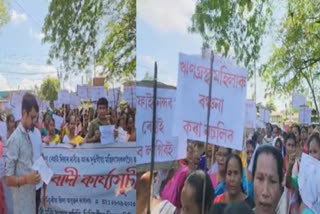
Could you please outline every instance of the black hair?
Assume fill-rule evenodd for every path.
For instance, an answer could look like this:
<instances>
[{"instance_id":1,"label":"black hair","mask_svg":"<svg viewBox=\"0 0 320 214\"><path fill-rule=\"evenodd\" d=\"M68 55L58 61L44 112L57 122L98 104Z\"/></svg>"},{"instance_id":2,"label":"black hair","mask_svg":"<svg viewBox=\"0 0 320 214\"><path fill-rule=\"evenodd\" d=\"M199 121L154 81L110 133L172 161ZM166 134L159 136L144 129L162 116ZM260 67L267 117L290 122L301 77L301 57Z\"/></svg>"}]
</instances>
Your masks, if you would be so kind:
<instances>
[{"instance_id":1,"label":"black hair","mask_svg":"<svg viewBox=\"0 0 320 214\"><path fill-rule=\"evenodd\" d=\"M241 158L240 159L239 155L232 153L227 157L225 168L225 172L227 173L228 163L231 161L229 160L235 159L236 159L237 163L238 162L240 169L240 174L242 179L243 168ZM241 183L240 182L240 186L243 193L244 191L244 190Z\"/></svg>"},{"instance_id":2,"label":"black hair","mask_svg":"<svg viewBox=\"0 0 320 214\"><path fill-rule=\"evenodd\" d=\"M234 203L231 203L226 206L224 210L223 214L232 214L236 213L247 214L254 214L254 213L250 207L244 202L238 202Z\"/></svg>"},{"instance_id":3,"label":"black hair","mask_svg":"<svg viewBox=\"0 0 320 214\"><path fill-rule=\"evenodd\" d=\"M39 110L39 107L36 99L35 96L29 93L27 93L23 96L22 105L22 113L24 109L27 113L31 112L31 111L33 107L38 114Z\"/></svg>"},{"instance_id":4,"label":"black hair","mask_svg":"<svg viewBox=\"0 0 320 214\"><path fill-rule=\"evenodd\" d=\"M254 149L255 149L256 143L255 141L249 139L249 140L246 141L246 145L250 144L253 148Z\"/></svg>"},{"instance_id":5,"label":"black hair","mask_svg":"<svg viewBox=\"0 0 320 214\"><path fill-rule=\"evenodd\" d=\"M298 124L294 124L291 126L291 130L292 132L293 128L297 128L300 136L301 132L301 129L299 125Z\"/></svg>"},{"instance_id":6,"label":"black hair","mask_svg":"<svg viewBox=\"0 0 320 214\"><path fill-rule=\"evenodd\" d=\"M253 176L253 181L255 176L257 166L257 162L260 155L263 154L271 154L274 158L276 160L277 166L277 171L279 178L279 183L280 187L282 186L283 176L283 163L282 156L280 151L274 147L269 145L263 145L257 149L254 159L252 174Z\"/></svg>"},{"instance_id":7,"label":"black hair","mask_svg":"<svg viewBox=\"0 0 320 214\"><path fill-rule=\"evenodd\" d=\"M319 147L320 147L320 137L318 133L315 133L311 135L308 140L307 145L308 151L310 148L311 141L315 140Z\"/></svg>"},{"instance_id":8,"label":"black hair","mask_svg":"<svg viewBox=\"0 0 320 214\"><path fill-rule=\"evenodd\" d=\"M49 114L48 112L45 112L43 116L42 122L45 122L46 117L50 115Z\"/></svg>"},{"instance_id":9,"label":"black hair","mask_svg":"<svg viewBox=\"0 0 320 214\"><path fill-rule=\"evenodd\" d=\"M297 140L295 135L291 132L290 132L288 133L287 134L287 135L285 139L285 143L284 141L285 145L289 139L293 139L295 143L295 146L297 144Z\"/></svg>"},{"instance_id":10,"label":"black hair","mask_svg":"<svg viewBox=\"0 0 320 214\"><path fill-rule=\"evenodd\" d=\"M106 98L103 97L99 99L97 103L97 110L99 106L100 105L105 105L108 110L108 102Z\"/></svg>"},{"instance_id":11,"label":"black hair","mask_svg":"<svg viewBox=\"0 0 320 214\"><path fill-rule=\"evenodd\" d=\"M273 130L273 125L272 124L268 122L267 124L266 122L266 127L269 125L271 129L271 133Z\"/></svg>"},{"instance_id":12,"label":"black hair","mask_svg":"<svg viewBox=\"0 0 320 214\"><path fill-rule=\"evenodd\" d=\"M278 142L280 142L280 148L284 147L283 146L282 140L279 138L277 138L275 142L275 146L277 143Z\"/></svg>"},{"instance_id":13,"label":"black hair","mask_svg":"<svg viewBox=\"0 0 320 214\"><path fill-rule=\"evenodd\" d=\"M302 132L303 128L308 134L308 127L306 126L302 126L301 129Z\"/></svg>"},{"instance_id":14,"label":"black hair","mask_svg":"<svg viewBox=\"0 0 320 214\"><path fill-rule=\"evenodd\" d=\"M232 153L232 149L220 146L216 146L215 151L216 149L216 152L221 148L227 149L228 155Z\"/></svg>"},{"instance_id":15,"label":"black hair","mask_svg":"<svg viewBox=\"0 0 320 214\"><path fill-rule=\"evenodd\" d=\"M195 194L194 193L195 198L195 202L199 209L200 211L202 207L203 192L203 188L204 182L206 183L205 196L205 210L209 211L211 205L214 197L214 189L212 185L211 180L208 174L201 170L197 170L193 172L187 177L186 182L187 183L193 187Z\"/></svg>"},{"instance_id":16,"label":"black hair","mask_svg":"<svg viewBox=\"0 0 320 214\"><path fill-rule=\"evenodd\" d=\"M212 204L212 205L210 209L209 214L223 214L225 207L226 209L227 204L225 203L216 203Z\"/></svg>"},{"instance_id":17,"label":"black hair","mask_svg":"<svg viewBox=\"0 0 320 214\"><path fill-rule=\"evenodd\" d=\"M13 114L9 114L6 118L6 123L8 124L11 118L12 120L12 117L14 121L14 115Z\"/></svg>"}]
</instances>

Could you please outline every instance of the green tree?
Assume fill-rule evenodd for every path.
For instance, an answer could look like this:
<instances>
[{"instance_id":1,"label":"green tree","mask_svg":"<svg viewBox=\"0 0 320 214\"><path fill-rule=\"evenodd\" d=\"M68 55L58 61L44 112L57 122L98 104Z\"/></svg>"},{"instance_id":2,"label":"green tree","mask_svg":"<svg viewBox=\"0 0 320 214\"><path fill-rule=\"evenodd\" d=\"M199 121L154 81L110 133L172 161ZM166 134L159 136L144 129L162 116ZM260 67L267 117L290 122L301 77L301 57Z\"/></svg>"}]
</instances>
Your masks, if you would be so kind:
<instances>
[{"instance_id":1,"label":"green tree","mask_svg":"<svg viewBox=\"0 0 320 214\"><path fill-rule=\"evenodd\" d=\"M0 27L1 27L7 23L8 23L9 19L8 8L9 8L9 4L7 0L0 0Z\"/></svg>"},{"instance_id":2,"label":"green tree","mask_svg":"<svg viewBox=\"0 0 320 214\"><path fill-rule=\"evenodd\" d=\"M319 80L320 74L319 70L320 54L320 16L319 18L320 5L318 1L314 0L291 0L287 2L287 16L282 20L279 35L278 45L274 45L272 54L266 64L262 67L261 72L263 76L263 80L267 82L267 94L290 95L294 90L307 95L311 95L312 100L317 112L319 112L316 93L319 89Z\"/></svg>"},{"instance_id":3,"label":"green tree","mask_svg":"<svg viewBox=\"0 0 320 214\"><path fill-rule=\"evenodd\" d=\"M275 111L277 110L276 106L273 100L274 99L271 99L269 98L266 103L266 108L270 110L270 112Z\"/></svg>"},{"instance_id":4,"label":"green tree","mask_svg":"<svg viewBox=\"0 0 320 214\"><path fill-rule=\"evenodd\" d=\"M39 92L40 97L42 100L46 100L50 101L50 104L52 107L54 99L55 100L57 100L58 96L58 93L60 89L60 83L58 79L50 77L47 77L43 82L40 87L40 94Z\"/></svg>"},{"instance_id":5,"label":"green tree","mask_svg":"<svg viewBox=\"0 0 320 214\"><path fill-rule=\"evenodd\" d=\"M107 77L112 76L134 75L135 69L135 32L136 28L135 21L135 0L126 1L122 0L70 0L66 1L52 0L50 4L48 13L42 30L45 35L43 42L51 44L49 52L49 64L56 60L62 63L66 79L71 73L86 72L91 72L99 64L104 66L102 74ZM128 48L129 43L132 45ZM131 17L134 13L134 18ZM124 22L131 22L129 24Z\"/></svg>"},{"instance_id":6,"label":"green tree","mask_svg":"<svg viewBox=\"0 0 320 214\"><path fill-rule=\"evenodd\" d=\"M248 76L251 77L256 68L256 64L259 57L262 44L262 37L266 31L266 27L272 17L272 9L271 1L265 0L258 0L254 1L248 0L231 0L227 1L215 0L204 0L200 1L197 1L195 11L192 17L192 25L189 30L195 33L199 33L203 39L205 47L213 46L217 52L226 56L234 55L238 63L240 63L248 69Z\"/></svg>"},{"instance_id":7,"label":"green tree","mask_svg":"<svg viewBox=\"0 0 320 214\"><path fill-rule=\"evenodd\" d=\"M149 72L146 72L144 77L143 80L153 80L153 78Z\"/></svg>"}]
</instances>

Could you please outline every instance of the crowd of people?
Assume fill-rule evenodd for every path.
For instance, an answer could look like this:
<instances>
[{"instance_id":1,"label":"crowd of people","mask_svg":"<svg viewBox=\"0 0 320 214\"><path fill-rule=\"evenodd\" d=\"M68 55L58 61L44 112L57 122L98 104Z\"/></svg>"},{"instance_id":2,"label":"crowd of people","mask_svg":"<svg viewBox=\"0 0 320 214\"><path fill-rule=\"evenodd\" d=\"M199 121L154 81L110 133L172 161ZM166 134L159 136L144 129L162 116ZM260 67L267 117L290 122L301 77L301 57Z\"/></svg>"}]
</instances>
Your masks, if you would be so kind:
<instances>
[{"instance_id":1,"label":"crowd of people","mask_svg":"<svg viewBox=\"0 0 320 214\"><path fill-rule=\"evenodd\" d=\"M246 137L244 151L240 152L219 146L208 145L206 153L204 143L191 141L188 142L186 158L179 161L179 167L173 173L169 173L167 178L163 180L158 195L150 194L148 183L150 179L150 172L140 172L137 176L137 213L147 214L148 202L145 198L150 198L151 214L173 213L186 214L227 214L231 213L282 214L302 214L314 213L302 200L299 190L298 178L302 153L305 153L320 161L320 137L318 129L315 125L306 126L292 125L289 131L282 130L279 126L267 123L264 128L256 130L252 135Z\"/></svg>"},{"instance_id":2,"label":"crowd of people","mask_svg":"<svg viewBox=\"0 0 320 214\"><path fill-rule=\"evenodd\" d=\"M13 207L14 213L38 213L38 209L41 201L41 189L41 185L37 185L37 190L35 185L40 183L40 176L38 172L32 170L33 163L40 158L43 144L71 144L75 147L85 143L101 143L100 139L101 135L99 127L105 125L114 125L114 138L116 142L121 132L123 138L120 142L132 142L136 141L135 115L135 109L126 104L122 105L117 108L109 108L107 98L100 98L96 104L96 111L91 107L87 108L81 107L72 110L68 105L64 105L60 108L52 110L49 109L41 114L35 96L27 92L22 99L21 119L17 121L11 113L5 117L5 121L7 129L4 136L0 137L0 144L7 146L7 156L4 175L4 179L0 180L5 183L7 187L15 187L13 193ZM4 192L2 183L0 183L0 213L6 213L7 207L4 197ZM57 127L53 115L59 116L63 118L63 122L60 127Z\"/></svg>"}]
</instances>

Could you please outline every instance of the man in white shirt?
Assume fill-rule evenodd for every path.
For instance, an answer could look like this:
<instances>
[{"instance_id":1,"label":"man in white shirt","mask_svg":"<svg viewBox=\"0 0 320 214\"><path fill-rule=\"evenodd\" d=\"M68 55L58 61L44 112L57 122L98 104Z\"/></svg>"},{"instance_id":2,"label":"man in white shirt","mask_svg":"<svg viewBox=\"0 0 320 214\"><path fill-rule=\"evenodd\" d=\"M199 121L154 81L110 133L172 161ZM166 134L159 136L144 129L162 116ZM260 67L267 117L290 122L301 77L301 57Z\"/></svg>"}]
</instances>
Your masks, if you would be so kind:
<instances>
[{"instance_id":1,"label":"man in white shirt","mask_svg":"<svg viewBox=\"0 0 320 214\"><path fill-rule=\"evenodd\" d=\"M42 142L41 135L40 131L36 127L36 125L38 121L38 117L36 118L35 118L33 122L32 127L29 131L29 135L33 148L33 161L34 163L39 159L42 154ZM41 199L41 187L43 186L43 182L41 180L40 182L36 187L36 214L38 214L38 211Z\"/></svg>"}]
</instances>

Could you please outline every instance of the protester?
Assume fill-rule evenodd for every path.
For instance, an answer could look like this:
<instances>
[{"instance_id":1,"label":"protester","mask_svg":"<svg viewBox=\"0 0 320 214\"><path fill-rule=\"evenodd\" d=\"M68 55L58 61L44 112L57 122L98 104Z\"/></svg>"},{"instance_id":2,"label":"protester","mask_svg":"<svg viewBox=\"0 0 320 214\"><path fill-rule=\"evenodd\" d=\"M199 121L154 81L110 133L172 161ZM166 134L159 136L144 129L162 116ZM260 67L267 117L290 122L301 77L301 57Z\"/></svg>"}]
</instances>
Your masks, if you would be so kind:
<instances>
[{"instance_id":1,"label":"protester","mask_svg":"<svg viewBox=\"0 0 320 214\"><path fill-rule=\"evenodd\" d=\"M202 214L209 214L209 210L211 206L214 194L214 190L209 176L202 170L196 170L189 175L186 180L181 193L181 202L182 206L181 210L181 214L193 214L202 213L202 204L203 200L204 200L204 213ZM204 187L203 188L205 182L205 192L203 195L203 191ZM203 199L204 194L205 198Z\"/></svg>"},{"instance_id":2,"label":"protester","mask_svg":"<svg viewBox=\"0 0 320 214\"><path fill-rule=\"evenodd\" d=\"M131 142L133 141L134 143L136 140L136 131L134 117L130 115L128 118L127 122L128 136L129 134L128 139L128 141Z\"/></svg>"},{"instance_id":3,"label":"protester","mask_svg":"<svg viewBox=\"0 0 320 214\"><path fill-rule=\"evenodd\" d=\"M5 137L4 135L2 141L4 144L5 145L7 145L7 141L16 128L15 123L15 119L13 115L11 114L9 114L6 119L6 124L7 128L6 133L7 133Z\"/></svg>"},{"instance_id":4,"label":"protester","mask_svg":"<svg viewBox=\"0 0 320 214\"><path fill-rule=\"evenodd\" d=\"M304 127L301 127L301 140L300 149L303 151L301 152L307 153L307 148L308 132L308 128L306 126L302 126Z\"/></svg>"},{"instance_id":5,"label":"protester","mask_svg":"<svg viewBox=\"0 0 320 214\"><path fill-rule=\"evenodd\" d=\"M282 157L280 151L271 146L265 145L258 148L256 154L254 158L253 169L253 175L254 197L255 207L254 212L257 214L275 214L276 212L277 205L280 199L283 190L282 183L283 179L282 162Z\"/></svg>"},{"instance_id":6,"label":"protester","mask_svg":"<svg viewBox=\"0 0 320 214\"><path fill-rule=\"evenodd\" d=\"M33 162L35 162L39 159L42 154L42 142L41 135L40 131L36 128L36 125L38 121L38 116L35 118L34 118L32 126L28 133L32 144L33 150ZM36 187L36 214L38 214L38 210L40 205L41 197L41 189L42 185Z\"/></svg>"},{"instance_id":7,"label":"protester","mask_svg":"<svg viewBox=\"0 0 320 214\"><path fill-rule=\"evenodd\" d=\"M84 141L87 143L96 143L100 142L100 135L99 126L102 125L110 125L110 121L106 118L108 107L108 103L107 99L104 98L100 98L97 103L97 118L92 121L91 122L89 126L87 135L86 136ZM89 119L90 117L90 112L89 114Z\"/></svg>"},{"instance_id":8,"label":"protester","mask_svg":"<svg viewBox=\"0 0 320 214\"><path fill-rule=\"evenodd\" d=\"M54 119L50 117L48 133L46 134L48 135L43 138L43 142L47 144L51 143L55 143L56 144L60 143L60 138L59 134L55 134L55 121Z\"/></svg>"},{"instance_id":9,"label":"protester","mask_svg":"<svg viewBox=\"0 0 320 214\"><path fill-rule=\"evenodd\" d=\"M272 134L273 130L273 127L271 123L266 123L266 135L263 139L262 144L267 144L271 145L273 138Z\"/></svg>"},{"instance_id":10,"label":"protester","mask_svg":"<svg viewBox=\"0 0 320 214\"><path fill-rule=\"evenodd\" d=\"M242 163L240 158L239 156L235 154L230 154L232 155L229 155L226 161L226 187L227 191L220 195L215 198L214 203L229 203L240 202L245 201L251 208L255 207L253 202L249 197L248 195L244 194L244 193L242 185L243 174L242 176L243 170Z\"/></svg>"},{"instance_id":11,"label":"protester","mask_svg":"<svg viewBox=\"0 0 320 214\"><path fill-rule=\"evenodd\" d=\"M68 143L74 145L74 146L82 144L84 139L80 136L79 135L75 135L75 131L76 121L75 116L71 115L73 116L70 116L68 126L68 133L70 134L66 134L63 138L63 143Z\"/></svg>"},{"instance_id":12,"label":"protester","mask_svg":"<svg viewBox=\"0 0 320 214\"><path fill-rule=\"evenodd\" d=\"M47 131L49 127L49 123L50 117L49 113L46 112L43 117L43 124L41 129L41 133L42 137L45 137L47 135Z\"/></svg>"},{"instance_id":13,"label":"protester","mask_svg":"<svg viewBox=\"0 0 320 214\"><path fill-rule=\"evenodd\" d=\"M140 179L137 175L136 193L137 209L137 213L143 214L147 214L148 199L150 198L150 206L151 214L174 214L176 209L174 205L172 204L167 200L163 200L160 198L151 197L150 194L149 188L150 178L150 172L145 172Z\"/></svg>"},{"instance_id":14,"label":"protester","mask_svg":"<svg viewBox=\"0 0 320 214\"><path fill-rule=\"evenodd\" d=\"M39 112L39 108L36 100L34 96L28 93L23 96L22 105L22 118L20 123L16 130L12 134L8 140L8 148L6 165L5 169L6 173L5 181L7 186L13 187L13 209L15 214L36 213L36 189L35 185L39 183L40 179L40 175L36 172L32 171L33 159L33 152L32 143L28 135L28 131L32 128L34 119L37 117L37 113Z\"/></svg>"},{"instance_id":15,"label":"protester","mask_svg":"<svg viewBox=\"0 0 320 214\"><path fill-rule=\"evenodd\" d=\"M215 172L211 172L210 174L210 178L213 186L215 190L215 196L217 196L225 192L225 184L226 170L225 172L227 156L231 154L231 149L226 148L222 147L216 147L217 152L216 154L216 158L218 165L218 170Z\"/></svg>"},{"instance_id":16,"label":"protester","mask_svg":"<svg viewBox=\"0 0 320 214\"><path fill-rule=\"evenodd\" d=\"M274 137L273 144L271 144L282 152L283 146L282 141L280 137L276 137L275 139Z\"/></svg>"}]
</instances>

